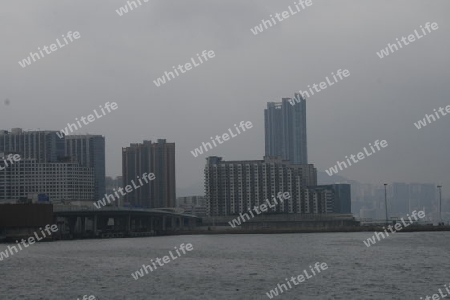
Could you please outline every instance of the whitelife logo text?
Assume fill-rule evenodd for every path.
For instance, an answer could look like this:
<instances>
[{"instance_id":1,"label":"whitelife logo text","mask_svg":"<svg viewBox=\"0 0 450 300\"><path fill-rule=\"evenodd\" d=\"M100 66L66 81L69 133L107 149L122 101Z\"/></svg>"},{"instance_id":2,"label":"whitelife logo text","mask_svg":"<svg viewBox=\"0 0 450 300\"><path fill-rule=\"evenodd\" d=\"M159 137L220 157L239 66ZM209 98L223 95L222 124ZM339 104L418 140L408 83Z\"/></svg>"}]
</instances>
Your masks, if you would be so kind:
<instances>
[{"instance_id":1,"label":"whitelife logo text","mask_svg":"<svg viewBox=\"0 0 450 300\"><path fill-rule=\"evenodd\" d=\"M140 184L138 187L135 183L134 180L131 180L133 187L131 185L127 185L125 188L126 193L123 192L123 188L122 187L118 188L118 193L119 191L122 196L124 196L128 193L130 193L134 190L139 188L145 184L141 181L144 180L146 184L155 179L155 174L153 173L144 173L142 176L142 180L138 175L137 178ZM115 201L116 200L113 194L105 194L105 197L100 200L97 201L97 203L93 203L95 207L99 209L103 206L105 206L108 204L105 202L111 203L111 201ZM118 200L119 199L121 198L115 189L113 189L114 193Z\"/></svg>"},{"instance_id":2,"label":"whitelife logo text","mask_svg":"<svg viewBox=\"0 0 450 300\"><path fill-rule=\"evenodd\" d=\"M72 43L75 40L80 38L80 34L77 30L72 34L71 30L70 32L69 30L66 37L62 35L63 39L65 42L65 44L61 44L60 40L57 38L56 40L59 47L58 48L56 44L52 44L48 47L49 46L44 46L42 50L38 46L39 53L36 53L30 52L30 56L29 56L21 61L18 62L21 67L24 68L32 63L31 58L35 63L36 61L36 57L38 60L44 57L43 49L47 53L45 54L50 54L64 47L69 44L69 43L66 38L67 37ZM41 55L38 54L40 53Z\"/></svg>"},{"instance_id":3,"label":"whitelife logo text","mask_svg":"<svg viewBox=\"0 0 450 300\"><path fill-rule=\"evenodd\" d=\"M363 148L365 153L361 152L360 152L356 155L351 154L349 159L348 156L345 156L348 164L348 167L344 160L343 162L337 161L337 165L334 166L327 170L325 170L328 175L331 176L338 173L339 171L338 166L342 172L343 168L347 168L352 165L350 159L355 163L359 162L359 161L364 159L366 156L364 155L370 156L377 152L375 151L374 147L375 147L380 151L381 150L380 146L383 148L387 147L388 145L386 140L381 140L383 141L376 140L373 147L371 143L369 143L369 145L373 152L371 152L367 151L366 147ZM357 157L358 159L355 158Z\"/></svg>"},{"instance_id":4,"label":"whitelife logo text","mask_svg":"<svg viewBox=\"0 0 450 300\"><path fill-rule=\"evenodd\" d=\"M434 112L436 116L436 118L433 114L427 115L429 114L425 114L425 118L420 120L416 123L414 123L417 129L421 129L423 127L427 126L427 120L430 125L432 121L436 121L436 120L441 118L435 108L434 111ZM443 115L441 116L446 116L449 112L450 114L450 105L447 105L445 108L446 112L444 112L444 108L441 107L437 110Z\"/></svg>"},{"instance_id":5,"label":"whitelife logo text","mask_svg":"<svg viewBox=\"0 0 450 300\"><path fill-rule=\"evenodd\" d=\"M381 59L389 55L389 54L399 50L399 47L403 49L402 42L404 46L408 45L413 42L416 41L417 36L417 40L427 35L427 33L421 24L420 27L422 30L423 35L420 35L415 29L414 32L416 34L411 34L406 38L407 37L403 37L401 38L402 44L398 38L396 38L396 39L398 46L394 43L392 44L388 43L388 47L387 47L376 53L379 57ZM432 23L428 22L425 25L426 30L427 28L428 33L431 33L431 28L432 30L436 30L439 28L437 23L436 22Z\"/></svg>"},{"instance_id":6,"label":"whitelife logo text","mask_svg":"<svg viewBox=\"0 0 450 300\"><path fill-rule=\"evenodd\" d=\"M275 16L278 21L281 22L294 15L304 10L308 7L312 5L312 0L300 0L297 2L299 3L295 2L294 3L296 10L294 8L293 10L291 6L288 6L288 11L284 11L281 13L276 13ZM264 30L269 28L268 25L271 27L277 24L277 23L273 15L269 15L271 20L264 20L263 18L262 23L261 23L253 28L250 29L253 34L256 35L263 32Z\"/></svg>"},{"instance_id":7,"label":"whitelife logo text","mask_svg":"<svg viewBox=\"0 0 450 300\"><path fill-rule=\"evenodd\" d=\"M78 126L74 123L67 123L67 127L66 127L62 130L61 131L56 133L59 138L63 138L64 136L69 134L69 129L72 134L75 130L81 129L82 125L81 126L80 120L82 121L84 125L87 125L102 117L106 115L104 108L109 112L107 113L111 113L111 109L115 111L118 107L118 106L116 102L111 102L113 103L106 102L103 108L101 105L99 106L103 114L101 115L98 114L96 109L93 110L93 111L95 115L91 114L86 117L82 116L79 121L78 118L75 118L76 123L77 121Z\"/></svg>"},{"instance_id":8,"label":"whitelife logo text","mask_svg":"<svg viewBox=\"0 0 450 300\"><path fill-rule=\"evenodd\" d=\"M130 275L137 281L140 277L144 277L147 273L148 275L150 273L148 271L152 272L157 269L156 263L161 267L178 258L182 256L181 255L178 248L174 247L176 252L179 256L174 256L171 251L169 251L170 257L169 256L165 256L161 259L159 257L155 259L155 263L152 258L151 260L151 264L153 265L147 265L143 264L141 269L137 271L136 271ZM185 250L190 251L194 249L192 244L187 242L186 246L184 243L179 246L181 251L185 254L187 254Z\"/></svg>"},{"instance_id":9,"label":"whitelife logo text","mask_svg":"<svg viewBox=\"0 0 450 300\"><path fill-rule=\"evenodd\" d=\"M232 130L229 127L228 131L230 134L230 135L228 135L228 133L224 133L220 136L218 135L217 134L215 138L211 137L210 138L215 147L217 147L216 140L219 144L223 144L224 142L229 140L231 135L231 139L232 138L237 136L241 133L237 125L235 124L234 124L237 134L233 134ZM203 154L203 148L207 153L208 149L207 147L208 145L211 151L213 148L210 142L203 142L201 146L200 147L195 149L191 152L194 157L198 157L201 154ZM250 121L244 122L246 121L241 121L239 125L243 132L245 132L247 127L247 129L252 129L253 125ZM223 141L221 139L222 137Z\"/></svg>"},{"instance_id":10,"label":"whitelife logo text","mask_svg":"<svg viewBox=\"0 0 450 300\"><path fill-rule=\"evenodd\" d=\"M173 66L173 70L177 76L177 77L181 75L177 72L177 69L183 74L192 69L192 66L196 67L199 66L204 63L202 59L202 56L205 61L208 61L208 56L209 58L213 58L215 57L215 53L211 50L206 53L207 50L204 50L201 55L201 56L197 53L197 57L199 62L200 62L198 65L194 59L195 58L191 58L192 65L190 62L186 63L183 65L179 64L178 67ZM175 77L174 73L170 71L168 72L166 71L163 76L153 81L156 86L160 88L161 85L166 83L166 77L168 81L175 79ZM185 69L182 68L184 67Z\"/></svg>"}]
</instances>

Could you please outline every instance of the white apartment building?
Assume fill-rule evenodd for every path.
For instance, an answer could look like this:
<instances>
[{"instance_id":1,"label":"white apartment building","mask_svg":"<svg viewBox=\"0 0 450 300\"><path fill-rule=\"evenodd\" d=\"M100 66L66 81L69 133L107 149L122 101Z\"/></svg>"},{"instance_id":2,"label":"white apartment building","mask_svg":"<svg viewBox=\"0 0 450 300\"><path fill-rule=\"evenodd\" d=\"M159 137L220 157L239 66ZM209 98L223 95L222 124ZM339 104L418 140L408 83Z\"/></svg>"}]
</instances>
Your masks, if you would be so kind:
<instances>
[{"instance_id":1,"label":"white apartment building","mask_svg":"<svg viewBox=\"0 0 450 300\"><path fill-rule=\"evenodd\" d=\"M291 197L267 211L274 213L309 213L314 210L314 201L307 195L307 186L317 186L317 172L312 164L303 165L299 164L292 164L278 157L266 157L262 160L242 161L223 161L221 157L208 157L204 172L205 180L205 197L208 216L220 216L235 215L246 212L250 209L263 203L268 199L270 200L280 192L288 192Z\"/></svg>"},{"instance_id":2,"label":"white apartment building","mask_svg":"<svg viewBox=\"0 0 450 300\"><path fill-rule=\"evenodd\" d=\"M9 166L0 173L0 201L4 201L17 200L22 197L26 198L31 194L46 194L50 201L65 200L85 200L94 201L94 168L82 167L77 162L57 162L53 163L49 162L45 163L32 159L24 159L19 162Z\"/></svg>"}]
</instances>

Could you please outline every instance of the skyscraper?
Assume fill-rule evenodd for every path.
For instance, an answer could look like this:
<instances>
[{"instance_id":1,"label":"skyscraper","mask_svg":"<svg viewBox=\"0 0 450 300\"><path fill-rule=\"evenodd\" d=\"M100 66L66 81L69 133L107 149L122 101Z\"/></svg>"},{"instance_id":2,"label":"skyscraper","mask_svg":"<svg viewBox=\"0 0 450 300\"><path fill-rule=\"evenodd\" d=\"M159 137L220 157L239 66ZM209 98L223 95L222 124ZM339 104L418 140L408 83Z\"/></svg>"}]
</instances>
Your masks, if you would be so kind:
<instances>
[{"instance_id":1,"label":"skyscraper","mask_svg":"<svg viewBox=\"0 0 450 300\"><path fill-rule=\"evenodd\" d=\"M166 139L158 139L156 144L151 141L145 141L141 144L135 143L126 148L122 148L122 170L123 186L130 184L131 180L136 181L137 177L145 173L155 173L155 179L125 195L125 202L129 203L134 206L148 208L156 208L175 207L176 203L175 157L175 143L166 143Z\"/></svg>"},{"instance_id":2,"label":"skyscraper","mask_svg":"<svg viewBox=\"0 0 450 300\"><path fill-rule=\"evenodd\" d=\"M265 117L265 156L280 156L284 159L294 164L308 164L307 147L306 116L306 100L297 92L294 97L297 101L292 101L291 98L282 98L282 102L268 102L264 113Z\"/></svg>"},{"instance_id":3,"label":"skyscraper","mask_svg":"<svg viewBox=\"0 0 450 300\"><path fill-rule=\"evenodd\" d=\"M80 166L84 167L93 168L94 174L94 191L95 199L100 199L104 197L105 191L105 137L100 135L69 135L65 136L65 156L75 157Z\"/></svg>"}]
</instances>

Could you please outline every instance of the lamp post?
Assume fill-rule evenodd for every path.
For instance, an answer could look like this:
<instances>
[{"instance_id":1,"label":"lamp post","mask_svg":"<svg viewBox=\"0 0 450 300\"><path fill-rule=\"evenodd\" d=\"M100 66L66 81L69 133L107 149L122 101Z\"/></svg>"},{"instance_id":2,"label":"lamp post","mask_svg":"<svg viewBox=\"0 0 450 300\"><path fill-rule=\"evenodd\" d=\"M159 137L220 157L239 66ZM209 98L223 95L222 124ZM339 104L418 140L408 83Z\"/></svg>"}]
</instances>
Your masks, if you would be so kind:
<instances>
[{"instance_id":1,"label":"lamp post","mask_svg":"<svg viewBox=\"0 0 450 300\"><path fill-rule=\"evenodd\" d=\"M442 218L441 207L442 197L441 190L442 186L440 185L437 186L437 187L439 190L440 201L439 202L439 214L440 212L439 218L439 222L442 223Z\"/></svg>"},{"instance_id":2,"label":"lamp post","mask_svg":"<svg viewBox=\"0 0 450 300\"><path fill-rule=\"evenodd\" d=\"M386 225L388 225L388 215L387 200L387 185L385 182L384 186L385 192L385 213L386 221Z\"/></svg>"}]
</instances>

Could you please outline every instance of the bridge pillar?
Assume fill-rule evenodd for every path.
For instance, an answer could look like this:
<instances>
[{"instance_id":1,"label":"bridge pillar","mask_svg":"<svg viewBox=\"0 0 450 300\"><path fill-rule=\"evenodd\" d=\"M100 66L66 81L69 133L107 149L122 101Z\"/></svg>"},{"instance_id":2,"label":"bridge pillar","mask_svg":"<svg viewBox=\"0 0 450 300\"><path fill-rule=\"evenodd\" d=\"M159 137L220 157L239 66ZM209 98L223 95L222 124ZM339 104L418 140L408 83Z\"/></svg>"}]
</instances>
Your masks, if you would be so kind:
<instances>
[{"instance_id":1,"label":"bridge pillar","mask_svg":"<svg viewBox=\"0 0 450 300\"><path fill-rule=\"evenodd\" d=\"M176 217L173 217L172 215L171 220L171 228L169 229L174 230L176 230L176 221L177 223Z\"/></svg>"},{"instance_id":2,"label":"bridge pillar","mask_svg":"<svg viewBox=\"0 0 450 300\"><path fill-rule=\"evenodd\" d=\"M162 219L162 230L165 231L166 231L166 216L163 216Z\"/></svg>"},{"instance_id":3,"label":"bridge pillar","mask_svg":"<svg viewBox=\"0 0 450 300\"><path fill-rule=\"evenodd\" d=\"M120 228L121 224L121 218L119 217L113 217L113 224L114 222L113 229L115 231L122 229Z\"/></svg>"},{"instance_id":4,"label":"bridge pillar","mask_svg":"<svg viewBox=\"0 0 450 300\"><path fill-rule=\"evenodd\" d=\"M93 230L94 236L97 236L97 221L98 219L97 214L94 214L93 219Z\"/></svg>"},{"instance_id":5,"label":"bridge pillar","mask_svg":"<svg viewBox=\"0 0 450 300\"><path fill-rule=\"evenodd\" d=\"M150 228L150 232L153 232L154 230L154 218L152 217L149 218Z\"/></svg>"},{"instance_id":6,"label":"bridge pillar","mask_svg":"<svg viewBox=\"0 0 450 300\"><path fill-rule=\"evenodd\" d=\"M99 229L103 231L107 226L109 218L104 216L99 216L101 217L98 217L99 222L98 223L100 224L97 224L98 229Z\"/></svg>"},{"instance_id":7,"label":"bridge pillar","mask_svg":"<svg viewBox=\"0 0 450 300\"><path fill-rule=\"evenodd\" d=\"M197 219L193 218L189 218L189 229L192 230L196 227L196 223Z\"/></svg>"},{"instance_id":8,"label":"bridge pillar","mask_svg":"<svg viewBox=\"0 0 450 300\"><path fill-rule=\"evenodd\" d=\"M127 215L126 219L125 230L127 234L130 233L131 229L131 215Z\"/></svg>"},{"instance_id":9,"label":"bridge pillar","mask_svg":"<svg viewBox=\"0 0 450 300\"><path fill-rule=\"evenodd\" d=\"M69 217L68 219L69 227L69 231L72 236L75 232L75 228L77 221L77 217Z\"/></svg>"},{"instance_id":10,"label":"bridge pillar","mask_svg":"<svg viewBox=\"0 0 450 300\"><path fill-rule=\"evenodd\" d=\"M83 234L85 233L86 225L86 218L83 216L79 217L81 218L81 233Z\"/></svg>"}]
</instances>

